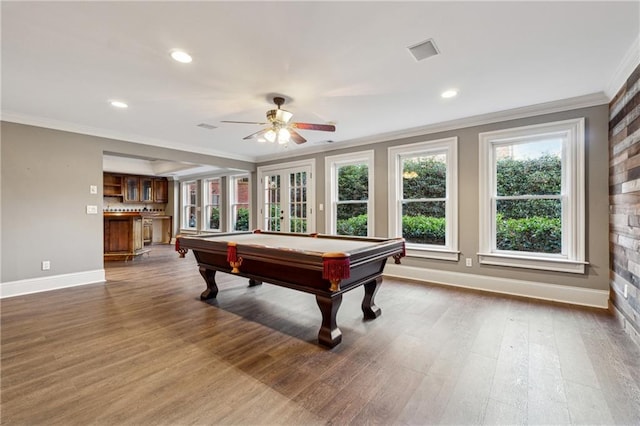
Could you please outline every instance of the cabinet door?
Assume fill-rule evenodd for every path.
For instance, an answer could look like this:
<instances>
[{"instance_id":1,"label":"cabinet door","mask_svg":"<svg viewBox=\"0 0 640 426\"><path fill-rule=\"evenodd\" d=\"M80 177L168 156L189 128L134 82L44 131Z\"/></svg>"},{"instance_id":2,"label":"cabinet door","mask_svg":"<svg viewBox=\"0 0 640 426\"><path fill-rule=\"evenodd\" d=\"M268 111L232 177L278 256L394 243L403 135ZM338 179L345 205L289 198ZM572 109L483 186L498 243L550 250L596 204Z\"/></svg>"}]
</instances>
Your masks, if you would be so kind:
<instances>
[{"instance_id":1,"label":"cabinet door","mask_svg":"<svg viewBox=\"0 0 640 426\"><path fill-rule=\"evenodd\" d=\"M139 178L135 176L127 176L124 178L125 182L125 201L134 202L140 201L139 184Z\"/></svg>"},{"instance_id":2,"label":"cabinet door","mask_svg":"<svg viewBox=\"0 0 640 426\"><path fill-rule=\"evenodd\" d=\"M157 203L168 203L168 180L164 179L154 179L154 201Z\"/></svg>"},{"instance_id":3,"label":"cabinet door","mask_svg":"<svg viewBox=\"0 0 640 426\"><path fill-rule=\"evenodd\" d=\"M104 253L130 252L131 248L130 246L132 229L131 220L128 218L113 218L104 220Z\"/></svg>"},{"instance_id":4,"label":"cabinet door","mask_svg":"<svg viewBox=\"0 0 640 426\"><path fill-rule=\"evenodd\" d=\"M154 202L153 192L154 193L153 187L154 187L152 178L148 178L142 177L140 180L140 188L141 192L140 197L140 201L145 202Z\"/></svg>"}]
</instances>

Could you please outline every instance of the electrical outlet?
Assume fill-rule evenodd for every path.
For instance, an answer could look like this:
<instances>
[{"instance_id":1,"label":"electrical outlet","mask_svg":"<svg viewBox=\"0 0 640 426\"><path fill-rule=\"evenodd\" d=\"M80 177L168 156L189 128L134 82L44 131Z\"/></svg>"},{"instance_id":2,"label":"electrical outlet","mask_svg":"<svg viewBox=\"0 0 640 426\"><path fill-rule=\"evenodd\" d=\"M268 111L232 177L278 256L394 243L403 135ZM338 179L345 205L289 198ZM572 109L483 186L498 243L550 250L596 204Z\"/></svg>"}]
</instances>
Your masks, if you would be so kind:
<instances>
[{"instance_id":1,"label":"electrical outlet","mask_svg":"<svg viewBox=\"0 0 640 426\"><path fill-rule=\"evenodd\" d=\"M624 284L623 296L626 300L628 297L628 284Z\"/></svg>"},{"instance_id":2,"label":"electrical outlet","mask_svg":"<svg viewBox=\"0 0 640 426\"><path fill-rule=\"evenodd\" d=\"M473 263L472 258L466 258L466 267L472 267Z\"/></svg>"},{"instance_id":3,"label":"electrical outlet","mask_svg":"<svg viewBox=\"0 0 640 426\"><path fill-rule=\"evenodd\" d=\"M50 261L46 260L44 261L42 261L41 268L43 271L48 270L50 270Z\"/></svg>"},{"instance_id":4,"label":"electrical outlet","mask_svg":"<svg viewBox=\"0 0 640 426\"><path fill-rule=\"evenodd\" d=\"M86 208L86 214L97 214L97 206L95 205L87 205Z\"/></svg>"}]
</instances>

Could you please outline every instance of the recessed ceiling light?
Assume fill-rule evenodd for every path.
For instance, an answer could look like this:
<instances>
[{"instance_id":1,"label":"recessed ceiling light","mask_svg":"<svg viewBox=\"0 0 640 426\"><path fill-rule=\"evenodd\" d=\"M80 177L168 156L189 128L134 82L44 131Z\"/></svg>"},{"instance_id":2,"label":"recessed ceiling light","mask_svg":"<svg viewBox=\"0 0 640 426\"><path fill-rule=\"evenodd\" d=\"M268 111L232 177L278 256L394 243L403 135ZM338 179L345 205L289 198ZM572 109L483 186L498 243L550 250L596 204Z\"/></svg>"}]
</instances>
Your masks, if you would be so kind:
<instances>
[{"instance_id":1,"label":"recessed ceiling light","mask_svg":"<svg viewBox=\"0 0 640 426\"><path fill-rule=\"evenodd\" d=\"M441 95L442 98L450 98L455 97L458 93L459 92L455 89L451 89L443 92Z\"/></svg>"},{"instance_id":2,"label":"recessed ceiling light","mask_svg":"<svg viewBox=\"0 0 640 426\"><path fill-rule=\"evenodd\" d=\"M187 53L183 51L179 50L175 50L171 52L171 57L175 60L182 63L188 63L192 62L192 57Z\"/></svg>"},{"instance_id":3,"label":"recessed ceiling light","mask_svg":"<svg viewBox=\"0 0 640 426\"><path fill-rule=\"evenodd\" d=\"M128 108L128 106L126 103L119 101L111 101L110 104L115 107L120 108Z\"/></svg>"}]
</instances>

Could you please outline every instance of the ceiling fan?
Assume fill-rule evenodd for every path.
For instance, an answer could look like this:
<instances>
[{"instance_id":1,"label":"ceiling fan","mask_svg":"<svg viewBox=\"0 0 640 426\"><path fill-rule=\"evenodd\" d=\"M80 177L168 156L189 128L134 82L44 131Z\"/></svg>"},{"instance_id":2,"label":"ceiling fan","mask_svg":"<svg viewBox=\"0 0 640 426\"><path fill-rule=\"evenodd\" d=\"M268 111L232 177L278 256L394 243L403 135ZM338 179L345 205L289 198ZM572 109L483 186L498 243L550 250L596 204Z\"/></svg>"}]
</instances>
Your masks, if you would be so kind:
<instances>
[{"instance_id":1,"label":"ceiling fan","mask_svg":"<svg viewBox=\"0 0 640 426\"><path fill-rule=\"evenodd\" d=\"M270 127L261 130L242 139L258 139L259 142L269 141L270 142L277 142L280 144L286 144L291 140L297 144L301 144L307 141L295 129L307 130L328 131L332 132L335 131L335 126L330 124L317 124L297 122L290 122L293 115L291 112L284 110L280 108L286 100L282 97L274 97L273 102L277 105L277 109L272 109L266 112L267 122L224 121L220 121L226 123L252 124L265 125L270 124Z\"/></svg>"}]
</instances>

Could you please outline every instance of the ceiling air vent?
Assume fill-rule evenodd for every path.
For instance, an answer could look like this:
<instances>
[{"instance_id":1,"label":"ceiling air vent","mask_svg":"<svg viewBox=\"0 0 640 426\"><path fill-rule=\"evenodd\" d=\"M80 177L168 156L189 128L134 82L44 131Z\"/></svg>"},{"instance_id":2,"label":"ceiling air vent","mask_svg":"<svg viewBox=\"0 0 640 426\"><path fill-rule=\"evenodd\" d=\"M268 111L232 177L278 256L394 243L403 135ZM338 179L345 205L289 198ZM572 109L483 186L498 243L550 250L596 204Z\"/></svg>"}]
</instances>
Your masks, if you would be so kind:
<instances>
[{"instance_id":1,"label":"ceiling air vent","mask_svg":"<svg viewBox=\"0 0 640 426\"><path fill-rule=\"evenodd\" d=\"M212 130L217 128L218 127L210 124L205 123L201 123L196 126L207 129Z\"/></svg>"},{"instance_id":2,"label":"ceiling air vent","mask_svg":"<svg viewBox=\"0 0 640 426\"><path fill-rule=\"evenodd\" d=\"M432 38L412 46L409 46L408 49L414 58L418 61L423 60L432 56L438 55L440 53Z\"/></svg>"}]
</instances>

